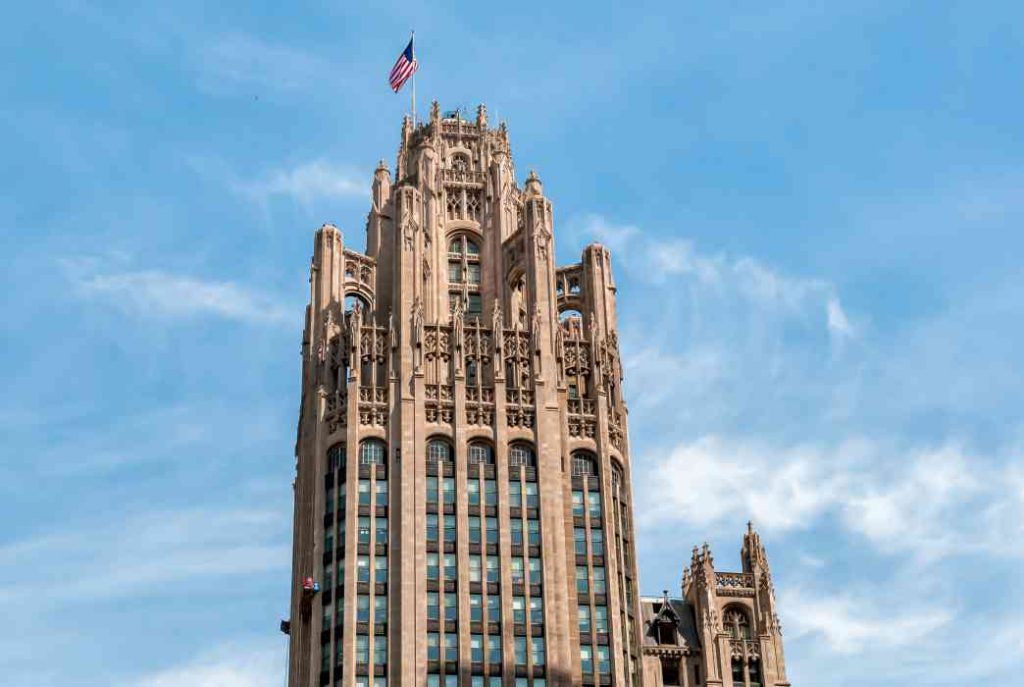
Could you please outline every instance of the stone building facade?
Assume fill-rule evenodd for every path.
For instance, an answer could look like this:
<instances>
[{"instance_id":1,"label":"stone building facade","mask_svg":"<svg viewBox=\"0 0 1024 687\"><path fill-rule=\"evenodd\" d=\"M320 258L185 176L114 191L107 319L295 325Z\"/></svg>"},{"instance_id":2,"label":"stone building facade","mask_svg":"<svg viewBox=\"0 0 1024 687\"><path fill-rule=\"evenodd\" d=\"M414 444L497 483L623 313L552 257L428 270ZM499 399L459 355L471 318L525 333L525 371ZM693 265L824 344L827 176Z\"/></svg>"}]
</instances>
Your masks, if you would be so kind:
<instances>
[{"instance_id":1,"label":"stone building facade","mask_svg":"<svg viewBox=\"0 0 1024 687\"><path fill-rule=\"evenodd\" d=\"M670 615L638 597L628 439L616 321L616 292L607 248L590 244L575 265L555 266L552 205L534 172L518 186L505 125L490 128L482 105L474 120L442 115L436 102L424 124L404 120L394 179L383 161L374 174L364 253L345 248L340 230L328 224L316 231L302 352L302 394L297 434L291 617L281 626L290 636L288 687L340 685L361 687L496 687L671 684L671 669L662 670L665 651L679 651L682 674L698 663L701 647L732 647L719 637L722 614L709 553L694 565L681 608L718 614L705 635L678 633L672 649L651 640L650 629ZM710 670L706 661L700 684L731 686L727 668Z\"/></svg>"}]
</instances>

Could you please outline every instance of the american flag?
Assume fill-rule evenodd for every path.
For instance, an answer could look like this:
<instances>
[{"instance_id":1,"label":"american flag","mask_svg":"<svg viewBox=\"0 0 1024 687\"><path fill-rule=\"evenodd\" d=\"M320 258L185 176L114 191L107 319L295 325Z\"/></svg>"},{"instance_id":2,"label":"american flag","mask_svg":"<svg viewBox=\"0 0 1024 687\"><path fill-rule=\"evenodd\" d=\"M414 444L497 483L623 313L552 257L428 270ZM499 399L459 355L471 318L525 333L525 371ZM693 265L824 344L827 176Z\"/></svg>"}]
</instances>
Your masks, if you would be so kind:
<instances>
[{"instance_id":1,"label":"american flag","mask_svg":"<svg viewBox=\"0 0 1024 687\"><path fill-rule=\"evenodd\" d=\"M413 39L410 39L408 44L399 57L389 75L389 82L391 87L396 94L399 91L407 80L414 74L418 67L418 63L414 55L413 48Z\"/></svg>"}]
</instances>

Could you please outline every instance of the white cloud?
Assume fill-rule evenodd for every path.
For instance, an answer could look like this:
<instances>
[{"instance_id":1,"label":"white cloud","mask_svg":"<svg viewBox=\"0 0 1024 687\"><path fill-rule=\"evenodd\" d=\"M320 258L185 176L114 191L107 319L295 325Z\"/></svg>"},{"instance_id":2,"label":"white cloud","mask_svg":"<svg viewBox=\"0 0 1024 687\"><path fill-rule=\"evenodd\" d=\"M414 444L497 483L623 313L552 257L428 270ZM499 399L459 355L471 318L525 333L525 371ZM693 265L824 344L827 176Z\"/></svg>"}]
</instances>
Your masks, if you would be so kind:
<instances>
[{"instance_id":1,"label":"white cloud","mask_svg":"<svg viewBox=\"0 0 1024 687\"><path fill-rule=\"evenodd\" d=\"M215 281L151 270L137 271L114 271L100 272L94 268L95 262L86 260L63 260L62 264L80 296L104 300L120 308L147 316L163 318L186 318L200 316L210 316L256 324L274 324L291 323L294 319L292 312L267 294L229 281Z\"/></svg>"},{"instance_id":2,"label":"white cloud","mask_svg":"<svg viewBox=\"0 0 1024 687\"><path fill-rule=\"evenodd\" d=\"M331 69L330 62L301 50L282 45L270 43L254 36L243 34L232 34L218 39L201 47L195 57L199 71L199 85L207 91L218 92L245 89L258 96L265 89L288 92L311 90L326 83L337 85L339 70Z\"/></svg>"},{"instance_id":3,"label":"white cloud","mask_svg":"<svg viewBox=\"0 0 1024 687\"><path fill-rule=\"evenodd\" d=\"M182 665L166 668L137 678L127 683L131 687L276 687L282 683L284 676L285 644L280 648L247 649L238 647L224 647L213 653L198 657Z\"/></svg>"},{"instance_id":4,"label":"white cloud","mask_svg":"<svg viewBox=\"0 0 1024 687\"><path fill-rule=\"evenodd\" d=\"M369 196L370 183L369 178L357 174L350 169L337 166L323 160L313 160L291 168L275 170L262 179L251 181L235 181L231 183L235 190L245 196L263 203L276 196L287 196L305 204L317 199L325 198L329 199L350 197L357 198Z\"/></svg>"},{"instance_id":5,"label":"white cloud","mask_svg":"<svg viewBox=\"0 0 1024 687\"><path fill-rule=\"evenodd\" d=\"M907 609L903 608L896 612L887 607L883 613L878 610L876 601L841 594L812 597L796 592L784 592L778 599L784 614L783 620L788 637L821 636L833 651L846 654L857 654L869 650L897 648L918 643L931 634L950 623L953 615L947 610L935 608Z\"/></svg>"},{"instance_id":6,"label":"white cloud","mask_svg":"<svg viewBox=\"0 0 1024 687\"><path fill-rule=\"evenodd\" d=\"M1021 485L1017 471L968 454L955 444L901 451L860 439L835 447L808 445L786 448L709 436L677 445L662 461L638 461L651 467L638 472L645 498L638 506L640 522L651 527L679 521L701 527L730 523L737 517L750 518L766 529L783 531L809 528L826 515L833 514L847 530L887 553L906 551L923 561L972 552L1013 556L1024 555L1021 539Z\"/></svg>"}]
</instances>

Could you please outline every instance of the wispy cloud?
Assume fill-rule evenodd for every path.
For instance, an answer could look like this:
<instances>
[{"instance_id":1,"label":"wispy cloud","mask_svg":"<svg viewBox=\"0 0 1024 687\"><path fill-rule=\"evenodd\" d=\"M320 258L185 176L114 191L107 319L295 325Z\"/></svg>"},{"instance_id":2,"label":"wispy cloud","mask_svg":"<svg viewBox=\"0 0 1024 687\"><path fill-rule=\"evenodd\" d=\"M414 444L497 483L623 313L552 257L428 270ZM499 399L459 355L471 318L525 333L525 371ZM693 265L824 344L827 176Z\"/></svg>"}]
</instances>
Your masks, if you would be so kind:
<instances>
[{"instance_id":1,"label":"wispy cloud","mask_svg":"<svg viewBox=\"0 0 1024 687\"><path fill-rule=\"evenodd\" d=\"M281 196L290 197L302 203L307 204L318 199L354 198L369 197L369 178L358 174L349 168L336 165L324 160L314 160L291 167L274 170L261 178L253 180L235 180L230 183L235 191L254 200L264 203L274 197Z\"/></svg>"},{"instance_id":2,"label":"wispy cloud","mask_svg":"<svg viewBox=\"0 0 1024 687\"><path fill-rule=\"evenodd\" d=\"M293 309L287 308L274 297L258 290L229 281L209 280L155 270L128 271L106 269L93 260L65 259L61 264L79 296L88 299L95 299L130 312L148 317L171 318L213 317L261 325L290 324L294 319Z\"/></svg>"},{"instance_id":3,"label":"wispy cloud","mask_svg":"<svg viewBox=\"0 0 1024 687\"><path fill-rule=\"evenodd\" d=\"M195 55L195 60L199 73L199 86L206 90L216 92L233 91L243 87L258 94L266 89L289 92L307 90L323 85L326 80L336 81L338 70L332 70L328 61L301 49L269 42L252 35L238 33L221 37L199 47Z\"/></svg>"},{"instance_id":4,"label":"wispy cloud","mask_svg":"<svg viewBox=\"0 0 1024 687\"><path fill-rule=\"evenodd\" d=\"M124 687L275 687L282 683L285 648L283 644L280 648L227 646L187 661L181 665L169 667L141 676L126 683Z\"/></svg>"}]
</instances>

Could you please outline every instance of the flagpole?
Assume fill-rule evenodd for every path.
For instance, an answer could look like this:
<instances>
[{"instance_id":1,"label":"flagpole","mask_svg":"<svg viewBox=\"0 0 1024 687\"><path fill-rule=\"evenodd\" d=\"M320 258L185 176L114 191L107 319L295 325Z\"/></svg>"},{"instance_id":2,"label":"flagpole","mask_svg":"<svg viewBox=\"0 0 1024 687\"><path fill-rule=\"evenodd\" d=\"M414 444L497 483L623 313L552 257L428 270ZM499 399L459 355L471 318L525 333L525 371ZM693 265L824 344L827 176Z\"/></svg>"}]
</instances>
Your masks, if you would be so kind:
<instances>
[{"instance_id":1,"label":"flagpole","mask_svg":"<svg viewBox=\"0 0 1024 687\"><path fill-rule=\"evenodd\" d=\"M413 126L416 127L416 78L415 74L418 68L413 70L412 79L411 100L412 118ZM414 42L415 34L414 29L411 33L411 38L410 43L412 46L412 55L414 62L416 59Z\"/></svg>"}]
</instances>

